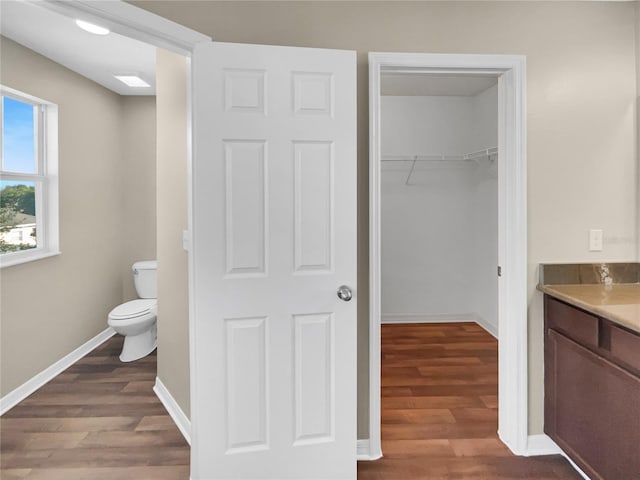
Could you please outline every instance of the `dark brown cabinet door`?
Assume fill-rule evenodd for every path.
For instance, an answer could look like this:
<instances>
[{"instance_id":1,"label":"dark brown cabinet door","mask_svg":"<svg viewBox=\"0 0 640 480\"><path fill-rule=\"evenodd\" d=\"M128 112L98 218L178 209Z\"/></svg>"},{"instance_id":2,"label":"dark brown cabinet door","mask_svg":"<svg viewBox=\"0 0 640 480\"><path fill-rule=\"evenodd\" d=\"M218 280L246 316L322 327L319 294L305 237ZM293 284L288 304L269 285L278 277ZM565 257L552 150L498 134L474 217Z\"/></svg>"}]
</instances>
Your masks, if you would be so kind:
<instances>
[{"instance_id":1,"label":"dark brown cabinet door","mask_svg":"<svg viewBox=\"0 0 640 480\"><path fill-rule=\"evenodd\" d=\"M554 330L547 330L547 387L545 403L545 430L592 479L619 480L640 480L640 379L581 346Z\"/></svg>"}]
</instances>

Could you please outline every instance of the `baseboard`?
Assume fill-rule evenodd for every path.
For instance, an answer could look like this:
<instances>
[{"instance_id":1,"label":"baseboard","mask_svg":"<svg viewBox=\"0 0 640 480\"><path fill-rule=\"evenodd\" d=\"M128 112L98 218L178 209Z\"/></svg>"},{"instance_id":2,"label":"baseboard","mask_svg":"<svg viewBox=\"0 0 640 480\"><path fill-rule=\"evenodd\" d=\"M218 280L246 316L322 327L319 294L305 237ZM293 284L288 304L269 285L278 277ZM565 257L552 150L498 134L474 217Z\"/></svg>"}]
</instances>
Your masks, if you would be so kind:
<instances>
[{"instance_id":1,"label":"baseboard","mask_svg":"<svg viewBox=\"0 0 640 480\"><path fill-rule=\"evenodd\" d=\"M158 377L157 376L153 389L159 399L182 434L189 445L191 445L191 438L190 434L191 430L191 424L189 418L187 417L174 398Z\"/></svg>"},{"instance_id":2,"label":"baseboard","mask_svg":"<svg viewBox=\"0 0 640 480\"><path fill-rule=\"evenodd\" d=\"M491 323L487 321L482 317L480 315L474 314L475 320L476 323L495 338L498 339L498 330L496 326Z\"/></svg>"},{"instance_id":3,"label":"baseboard","mask_svg":"<svg viewBox=\"0 0 640 480\"><path fill-rule=\"evenodd\" d=\"M552 455L563 454L563 452L559 446L546 434L538 434L536 435L529 435L527 439L527 448L525 456L531 456Z\"/></svg>"},{"instance_id":4,"label":"baseboard","mask_svg":"<svg viewBox=\"0 0 640 480\"><path fill-rule=\"evenodd\" d=\"M473 313L439 314L411 313L394 313L390 314L381 314L381 324L410 323L465 323L469 322L476 323L494 337L498 339L498 332L496 327L477 314Z\"/></svg>"},{"instance_id":5,"label":"baseboard","mask_svg":"<svg viewBox=\"0 0 640 480\"><path fill-rule=\"evenodd\" d=\"M547 434L539 434L537 435L529 435L527 441L527 449L526 456L556 455L560 455L564 456L574 469L586 480L591 480L567 455Z\"/></svg>"},{"instance_id":6,"label":"baseboard","mask_svg":"<svg viewBox=\"0 0 640 480\"><path fill-rule=\"evenodd\" d=\"M33 377L29 380L0 399L0 415L3 415L12 408L79 360L117 333L113 329L109 327L67 355Z\"/></svg>"},{"instance_id":7,"label":"baseboard","mask_svg":"<svg viewBox=\"0 0 640 480\"><path fill-rule=\"evenodd\" d=\"M382 452L372 452L370 446L370 441L367 437L367 439L357 439L357 461L371 461L376 460L382 457Z\"/></svg>"},{"instance_id":8,"label":"baseboard","mask_svg":"<svg viewBox=\"0 0 640 480\"><path fill-rule=\"evenodd\" d=\"M406 323L451 323L476 322L476 315L472 313L448 314L435 314L413 313L393 313L389 314L381 314L381 324Z\"/></svg>"}]
</instances>

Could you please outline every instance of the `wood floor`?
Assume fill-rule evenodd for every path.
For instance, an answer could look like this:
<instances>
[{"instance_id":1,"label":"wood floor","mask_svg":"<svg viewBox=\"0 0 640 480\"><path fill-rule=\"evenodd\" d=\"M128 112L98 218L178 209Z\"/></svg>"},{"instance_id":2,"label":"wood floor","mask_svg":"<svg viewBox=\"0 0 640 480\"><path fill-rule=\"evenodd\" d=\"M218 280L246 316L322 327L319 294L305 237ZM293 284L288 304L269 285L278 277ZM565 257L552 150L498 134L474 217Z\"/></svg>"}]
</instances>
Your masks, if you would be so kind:
<instances>
[{"instance_id":1,"label":"wood floor","mask_svg":"<svg viewBox=\"0 0 640 480\"><path fill-rule=\"evenodd\" d=\"M38 480L189 480L189 447L152 390L156 375L156 358L155 353L133 363L121 363L118 358L124 337L115 336L5 414L0 420L1 441L0 476L3 480L23 479Z\"/></svg>"},{"instance_id":2,"label":"wood floor","mask_svg":"<svg viewBox=\"0 0 640 480\"><path fill-rule=\"evenodd\" d=\"M358 469L358 480L493 480L534 479L538 480L581 479L564 458L555 456L525 458L513 456L497 438L497 341L475 323L453 323L449 324L407 324L382 326L382 443L384 458L375 462L359 462Z\"/></svg>"},{"instance_id":3,"label":"wood floor","mask_svg":"<svg viewBox=\"0 0 640 480\"><path fill-rule=\"evenodd\" d=\"M383 459L375 462L359 462L358 480L503 480L524 479L549 480L580 478L562 457L513 457L497 439L497 342L475 324L441 324L437 325L384 325L382 329L382 413ZM152 391L156 373L156 356L152 355L133 363L123 364L117 359L123 338L116 336L5 414L0 420L1 441L0 476L3 480L189 480L189 447Z\"/></svg>"}]
</instances>

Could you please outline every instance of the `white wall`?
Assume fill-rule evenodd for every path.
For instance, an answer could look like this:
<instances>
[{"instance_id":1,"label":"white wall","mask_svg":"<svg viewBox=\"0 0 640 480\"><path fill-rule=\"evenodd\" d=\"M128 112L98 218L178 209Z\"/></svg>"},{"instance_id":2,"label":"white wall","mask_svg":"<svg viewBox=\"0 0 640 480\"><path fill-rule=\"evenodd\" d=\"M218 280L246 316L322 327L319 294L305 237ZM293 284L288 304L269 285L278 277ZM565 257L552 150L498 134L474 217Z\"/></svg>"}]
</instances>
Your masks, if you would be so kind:
<instances>
[{"instance_id":1,"label":"white wall","mask_svg":"<svg viewBox=\"0 0 640 480\"><path fill-rule=\"evenodd\" d=\"M381 103L381 141L383 154L409 155L420 154L431 154L436 155L449 154L456 155L470 152L472 137L471 133L472 127L473 97L457 96L383 96ZM461 136L459 132L465 132Z\"/></svg>"},{"instance_id":2,"label":"white wall","mask_svg":"<svg viewBox=\"0 0 640 480\"><path fill-rule=\"evenodd\" d=\"M497 331L497 164L486 159L477 162L431 163L417 163L409 183L404 185L412 163L383 163L382 186L382 303L383 321L448 318L453 315L464 318L476 316L492 331ZM404 154L415 155L462 154L497 146L497 88L493 87L474 97L451 96L429 97L382 97L382 155Z\"/></svg>"},{"instance_id":3,"label":"white wall","mask_svg":"<svg viewBox=\"0 0 640 480\"><path fill-rule=\"evenodd\" d=\"M472 281L471 270L473 239L470 233L473 224L472 207L474 167L470 164L451 166L417 166L412 175L410 185L405 185L409 167L389 169L386 165L382 171L381 179L382 245L381 255L382 283L382 309L383 321L401 321L403 315L467 314L473 312L471 303Z\"/></svg>"},{"instance_id":4,"label":"white wall","mask_svg":"<svg viewBox=\"0 0 640 480\"><path fill-rule=\"evenodd\" d=\"M474 309L483 325L497 335L498 325L498 281L497 276L498 254L498 191L497 174L499 157L491 163L480 159L479 164L475 170L473 183L474 187L472 202L473 206L473 225L472 286L472 302ZM475 151L497 146L498 140L498 91L497 86L486 90L475 97L473 103L472 146Z\"/></svg>"}]
</instances>

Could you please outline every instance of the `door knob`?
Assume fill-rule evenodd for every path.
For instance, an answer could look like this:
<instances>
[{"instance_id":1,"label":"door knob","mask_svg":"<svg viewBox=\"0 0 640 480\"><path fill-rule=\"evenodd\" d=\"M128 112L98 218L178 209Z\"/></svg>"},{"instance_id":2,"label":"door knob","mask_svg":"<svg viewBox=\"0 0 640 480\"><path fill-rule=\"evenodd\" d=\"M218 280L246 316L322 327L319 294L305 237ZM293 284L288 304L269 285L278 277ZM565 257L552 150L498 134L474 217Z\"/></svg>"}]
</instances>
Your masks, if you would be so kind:
<instances>
[{"instance_id":1,"label":"door knob","mask_svg":"<svg viewBox=\"0 0 640 480\"><path fill-rule=\"evenodd\" d=\"M347 302L351 300L353 295L351 290L348 286L344 285L343 285L338 288L337 293L338 298L339 298L344 301Z\"/></svg>"}]
</instances>

